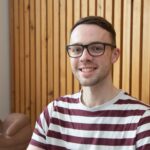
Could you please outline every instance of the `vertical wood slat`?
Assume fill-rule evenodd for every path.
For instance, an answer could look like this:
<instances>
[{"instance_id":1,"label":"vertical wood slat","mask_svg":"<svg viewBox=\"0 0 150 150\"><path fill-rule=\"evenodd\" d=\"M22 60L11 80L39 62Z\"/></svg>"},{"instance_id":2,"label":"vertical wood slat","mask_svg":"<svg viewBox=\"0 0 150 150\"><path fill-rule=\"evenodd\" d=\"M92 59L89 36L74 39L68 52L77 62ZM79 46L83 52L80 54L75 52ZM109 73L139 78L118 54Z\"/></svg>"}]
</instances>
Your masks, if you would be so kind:
<instances>
[{"instance_id":1,"label":"vertical wood slat","mask_svg":"<svg viewBox=\"0 0 150 150\"><path fill-rule=\"evenodd\" d=\"M15 38L14 45L14 61L15 65L14 63L15 67L14 65L15 75L15 79L14 77L15 81L14 85L15 89L15 110L16 112L20 112L20 106L19 108L20 100L20 80L19 67L20 69L19 65L20 67L19 56L20 55L19 48L19 11L18 0L15 0L14 3L14 40Z\"/></svg>"},{"instance_id":2,"label":"vertical wood slat","mask_svg":"<svg viewBox=\"0 0 150 150\"><path fill-rule=\"evenodd\" d=\"M11 71L11 104L10 102L11 106L11 111L14 111L15 109L15 85L14 87L15 83L15 70L14 63L15 65L14 56L15 56L14 53L15 52L14 49L15 51L14 46L14 3L15 2L11 1L9 3L9 12L10 16L9 17L10 21L9 19L10 25L9 23L10 37L10 50L11 48L10 54L11 58L10 56L11 68L10 66L11 70L10 73Z\"/></svg>"},{"instance_id":3,"label":"vertical wood slat","mask_svg":"<svg viewBox=\"0 0 150 150\"><path fill-rule=\"evenodd\" d=\"M90 16L94 16L96 13L96 0L95 1L91 0L89 0L89 14Z\"/></svg>"},{"instance_id":4,"label":"vertical wood slat","mask_svg":"<svg viewBox=\"0 0 150 150\"><path fill-rule=\"evenodd\" d=\"M141 96L142 100L147 103L150 104L150 49L149 51L150 43L150 11L149 7L150 5L150 1L148 0L144 0L143 3L144 3L143 10L143 32L142 49L142 87L141 92L142 90Z\"/></svg>"},{"instance_id":5,"label":"vertical wood slat","mask_svg":"<svg viewBox=\"0 0 150 150\"><path fill-rule=\"evenodd\" d=\"M122 87L126 92L130 93L130 77L131 79L130 72L131 67L130 69L131 53L130 54L131 49L131 1L129 0L125 0L127 1L122 1L124 2L123 7L124 5L123 20L123 43L122 60Z\"/></svg>"},{"instance_id":6,"label":"vertical wood slat","mask_svg":"<svg viewBox=\"0 0 150 150\"><path fill-rule=\"evenodd\" d=\"M113 24L113 0L105 0L105 18L110 22ZM110 11L107 11L108 10Z\"/></svg>"},{"instance_id":7,"label":"vertical wood slat","mask_svg":"<svg viewBox=\"0 0 150 150\"><path fill-rule=\"evenodd\" d=\"M66 60L65 46L66 44L66 0L61 0L60 3L60 95L65 95L66 93L66 86L65 88L66 84L66 61L63 60Z\"/></svg>"},{"instance_id":8,"label":"vertical wood slat","mask_svg":"<svg viewBox=\"0 0 150 150\"><path fill-rule=\"evenodd\" d=\"M34 126L36 118L47 104L47 103L60 96L66 94L68 94L79 91L80 87L79 83L73 76L71 71L70 62L65 50L65 45L69 43L70 31L72 26L80 17L84 17L90 15L99 15L105 17L111 22L112 22L116 30L117 36L117 45L121 50L121 56L113 68L113 81L115 86L128 92L137 98L141 98L143 102L150 104L150 53L148 49L150 42L150 13L149 7L150 3L149 0L139 0L135 1L125 0L95 0L94 2L91 0L12 0L10 3L10 21L11 19L10 30L12 66L12 111L15 112L22 112L27 114L31 118L32 126Z\"/></svg>"},{"instance_id":9,"label":"vertical wood slat","mask_svg":"<svg viewBox=\"0 0 150 150\"><path fill-rule=\"evenodd\" d=\"M88 0L83 0L85 1L81 0L81 16L84 17L88 16L89 12L88 5L89 7Z\"/></svg>"},{"instance_id":10,"label":"vertical wood slat","mask_svg":"<svg viewBox=\"0 0 150 150\"><path fill-rule=\"evenodd\" d=\"M140 70L140 57L141 51L140 53L141 48L141 44L140 39L142 37L141 34L141 30L140 32L141 28L141 0L136 0L138 1L134 1L133 8L134 6L133 11L133 23L132 28L133 32L132 41L132 57L131 62L132 60L131 65L131 94L135 96L135 97L139 97L140 95L139 91L140 89L140 75L141 77Z\"/></svg>"},{"instance_id":11,"label":"vertical wood slat","mask_svg":"<svg viewBox=\"0 0 150 150\"><path fill-rule=\"evenodd\" d=\"M48 101L50 101L54 99L53 94L54 96L54 83L53 78L54 80L54 73L53 75L54 69L54 46L53 42L54 44L53 39L54 35L53 34L54 31L53 30L54 26L53 23L54 25L53 21L54 17L53 19L53 1L47 1L47 61L48 77L47 75L48 80L47 82L48 86L47 84L48 90Z\"/></svg>"},{"instance_id":12,"label":"vertical wood slat","mask_svg":"<svg viewBox=\"0 0 150 150\"><path fill-rule=\"evenodd\" d=\"M67 37L67 44L69 44L70 34L70 30L73 24L73 11L74 13L73 4L73 0L69 0L71 1L67 1L67 15L66 13L67 17L67 31L66 29L67 35L66 33ZM66 76L67 80L67 84L66 82L67 90L67 94L72 93L73 91L73 76L71 70L70 61L68 55L67 57L67 78Z\"/></svg>"},{"instance_id":13,"label":"vertical wood slat","mask_svg":"<svg viewBox=\"0 0 150 150\"><path fill-rule=\"evenodd\" d=\"M122 19L121 14L122 16L122 9L121 11L122 5L123 0L115 0L114 7L114 27L116 31L117 35L116 36L116 44L118 48L119 48L121 52L120 53L122 53L122 37L121 39L122 35L121 29L122 27ZM115 64L114 63L113 70L113 82L116 87L121 87L121 70L120 72L121 68L121 54L120 55L120 56Z\"/></svg>"},{"instance_id":14,"label":"vertical wood slat","mask_svg":"<svg viewBox=\"0 0 150 150\"><path fill-rule=\"evenodd\" d=\"M32 126L34 125L36 118L35 116L36 108L35 109L36 104L35 97L36 99L35 94L36 94L35 91L35 2L34 0L30 0L30 62L31 60L30 65L30 78L31 94L31 110L30 108L31 114L31 118Z\"/></svg>"},{"instance_id":15,"label":"vertical wood slat","mask_svg":"<svg viewBox=\"0 0 150 150\"><path fill-rule=\"evenodd\" d=\"M46 0L41 0L41 63L42 67L41 65L42 69L41 67L42 75L41 73L42 79L42 107L43 109L45 105L46 107L47 101L47 86L46 88L47 80L47 55L46 57L47 53L47 40L46 29L47 31L46 24Z\"/></svg>"},{"instance_id":16,"label":"vertical wood slat","mask_svg":"<svg viewBox=\"0 0 150 150\"><path fill-rule=\"evenodd\" d=\"M23 0L20 0L19 3L19 24L20 28L19 32L20 46L19 44L20 56L20 81L21 81L20 84L20 102L21 100L20 105L20 111L23 113L25 113L25 107L24 109L25 103L25 75L24 77L25 71L24 56L25 52L24 54L24 4Z\"/></svg>"},{"instance_id":17,"label":"vertical wood slat","mask_svg":"<svg viewBox=\"0 0 150 150\"><path fill-rule=\"evenodd\" d=\"M60 41L60 36L59 31L60 33L59 24L59 16L60 18L59 13L60 15L59 8L59 0L55 0L54 3L53 1L54 5L53 7L55 8L54 19L54 29L55 27L54 34L54 49L53 47L54 56L55 60L54 58L54 98L55 98L60 95L60 75L59 77L60 73L60 65L59 67L60 61L60 56L59 51L60 45L59 47Z\"/></svg>"},{"instance_id":18,"label":"vertical wood slat","mask_svg":"<svg viewBox=\"0 0 150 150\"><path fill-rule=\"evenodd\" d=\"M36 69L36 115L39 115L40 112L42 107L41 105L42 101L41 102L42 97L41 88L42 90L41 79L42 81L41 76L42 76L41 73L42 75L41 64L41 43L42 45L41 40L41 0L36 0L35 3L36 9L35 7L35 12L36 16L35 14L36 18L35 16L36 22L36 32L35 30L36 34L35 40L36 42L36 67L35 65Z\"/></svg>"},{"instance_id":19,"label":"vertical wood slat","mask_svg":"<svg viewBox=\"0 0 150 150\"><path fill-rule=\"evenodd\" d=\"M24 24L25 38L24 36L25 43L24 47L25 53L24 51L25 55L25 111L27 115L27 116L31 118L30 111L31 107L30 109L30 47L29 42L30 44L29 28L29 10L30 6L29 8L30 4L29 6L29 0L25 0L27 1L24 1L24 22L25 26Z\"/></svg>"},{"instance_id":20,"label":"vertical wood slat","mask_svg":"<svg viewBox=\"0 0 150 150\"><path fill-rule=\"evenodd\" d=\"M97 0L97 14L95 15L99 16L104 17L104 1L106 0Z\"/></svg>"}]
</instances>

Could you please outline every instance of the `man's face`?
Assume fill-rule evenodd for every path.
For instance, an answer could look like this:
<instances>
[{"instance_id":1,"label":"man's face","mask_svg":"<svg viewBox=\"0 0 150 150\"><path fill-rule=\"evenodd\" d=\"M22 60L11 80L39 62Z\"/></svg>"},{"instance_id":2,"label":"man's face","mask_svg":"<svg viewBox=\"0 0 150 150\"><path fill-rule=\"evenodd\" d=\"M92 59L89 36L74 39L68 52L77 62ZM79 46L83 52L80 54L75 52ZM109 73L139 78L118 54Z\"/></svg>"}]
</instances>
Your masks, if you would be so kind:
<instances>
[{"instance_id":1,"label":"man's face","mask_svg":"<svg viewBox=\"0 0 150 150\"><path fill-rule=\"evenodd\" d=\"M94 57L90 55L89 54L87 50L88 49L84 49L82 56L77 58L70 58L71 66L73 73L75 76L79 81L82 86L94 86L94 85L102 83L108 79L110 79L111 73L112 64L116 61L119 55L119 51L118 53L117 49L111 50L113 49L109 46L105 46L105 51L103 55ZM112 44L112 40L109 32L100 27L96 25L87 25L83 24L76 27L73 31L70 38L70 44L81 44L86 45L93 42L101 42L108 43Z\"/></svg>"}]
</instances>

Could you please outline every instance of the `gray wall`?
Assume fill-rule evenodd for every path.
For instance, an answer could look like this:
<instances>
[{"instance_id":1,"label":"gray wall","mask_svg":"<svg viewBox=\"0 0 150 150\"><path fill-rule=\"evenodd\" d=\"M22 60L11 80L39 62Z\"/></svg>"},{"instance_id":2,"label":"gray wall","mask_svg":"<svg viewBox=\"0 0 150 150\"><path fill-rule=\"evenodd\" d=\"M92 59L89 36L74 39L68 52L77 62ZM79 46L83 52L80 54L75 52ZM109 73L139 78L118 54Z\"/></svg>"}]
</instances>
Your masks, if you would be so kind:
<instances>
[{"instance_id":1,"label":"gray wall","mask_svg":"<svg viewBox=\"0 0 150 150\"><path fill-rule=\"evenodd\" d=\"M9 45L9 19L8 4L8 0L0 0L0 119L4 119L10 111L10 71L9 52L10 54Z\"/></svg>"}]
</instances>

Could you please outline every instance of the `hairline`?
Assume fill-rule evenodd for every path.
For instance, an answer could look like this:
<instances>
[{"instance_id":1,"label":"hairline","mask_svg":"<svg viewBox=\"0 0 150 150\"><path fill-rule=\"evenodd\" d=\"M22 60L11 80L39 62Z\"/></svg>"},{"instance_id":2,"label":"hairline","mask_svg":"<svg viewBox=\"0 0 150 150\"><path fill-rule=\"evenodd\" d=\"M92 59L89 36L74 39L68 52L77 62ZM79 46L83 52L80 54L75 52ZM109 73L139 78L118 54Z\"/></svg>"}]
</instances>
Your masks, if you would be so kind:
<instances>
[{"instance_id":1,"label":"hairline","mask_svg":"<svg viewBox=\"0 0 150 150\"><path fill-rule=\"evenodd\" d=\"M71 33L72 35L72 33L76 27L78 27L80 25L95 25L105 30L109 33L112 40L112 44L116 45L116 32L112 24L105 19L106 18L95 16L87 16L89 17L82 18L74 24L72 28L71 29L70 35Z\"/></svg>"}]
</instances>

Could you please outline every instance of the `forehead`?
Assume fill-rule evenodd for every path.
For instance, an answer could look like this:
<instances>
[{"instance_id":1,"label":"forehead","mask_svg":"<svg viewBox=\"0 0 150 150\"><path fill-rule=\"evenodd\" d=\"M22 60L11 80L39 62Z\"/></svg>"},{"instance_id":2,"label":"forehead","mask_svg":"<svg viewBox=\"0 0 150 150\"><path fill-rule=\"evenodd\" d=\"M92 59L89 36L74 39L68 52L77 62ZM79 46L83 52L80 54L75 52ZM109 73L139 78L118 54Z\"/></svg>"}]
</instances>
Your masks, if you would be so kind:
<instances>
[{"instance_id":1,"label":"forehead","mask_svg":"<svg viewBox=\"0 0 150 150\"><path fill-rule=\"evenodd\" d=\"M81 24L83 25L78 25L72 32L70 38L70 43L82 43L86 44L90 42L100 41L103 42L109 42L111 41L111 37L110 33L106 30L96 25L86 24Z\"/></svg>"}]
</instances>

